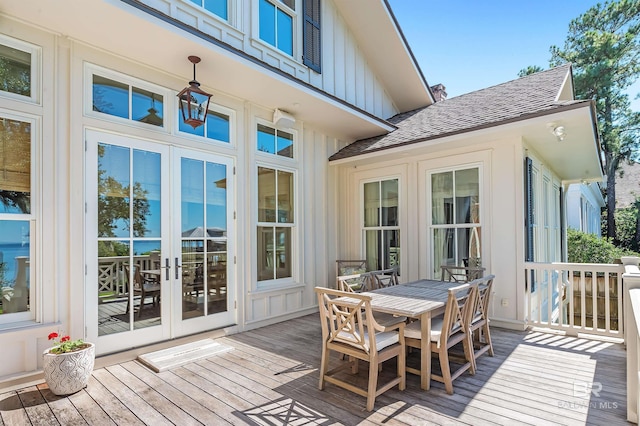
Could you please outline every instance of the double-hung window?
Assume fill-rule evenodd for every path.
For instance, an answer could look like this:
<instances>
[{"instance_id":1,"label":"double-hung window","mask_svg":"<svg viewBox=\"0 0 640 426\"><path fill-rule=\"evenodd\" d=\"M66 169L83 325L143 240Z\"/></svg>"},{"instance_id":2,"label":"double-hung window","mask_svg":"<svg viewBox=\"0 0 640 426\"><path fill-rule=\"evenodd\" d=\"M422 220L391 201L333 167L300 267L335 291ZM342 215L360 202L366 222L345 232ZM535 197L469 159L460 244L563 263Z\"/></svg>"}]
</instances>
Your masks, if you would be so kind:
<instances>
[{"instance_id":1,"label":"double-hung window","mask_svg":"<svg viewBox=\"0 0 640 426\"><path fill-rule=\"evenodd\" d=\"M257 282L262 282L294 278L294 271L297 219L295 206L296 200L296 171L294 158L295 139L293 133L284 132L258 123L256 134L256 153L260 160L257 170Z\"/></svg>"},{"instance_id":2,"label":"double-hung window","mask_svg":"<svg viewBox=\"0 0 640 426\"><path fill-rule=\"evenodd\" d=\"M294 0L281 1L259 0L259 35L260 39L287 54L293 57L294 19L294 8L295 4Z\"/></svg>"},{"instance_id":3,"label":"double-hung window","mask_svg":"<svg viewBox=\"0 0 640 426\"><path fill-rule=\"evenodd\" d=\"M398 211L399 203L398 197L399 179L388 179L364 183L363 190L363 238L367 263L369 269L385 269L400 266L400 227Z\"/></svg>"},{"instance_id":4,"label":"double-hung window","mask_svg":"<svg viewBox=\"0 0 640 426\"><path fill-rule=\"evenodd\" d=\"M36 233L36 205L32 204L35 199L36 181L34 174L36 159L37 118L22 111L2 109L0 111L0 324L35 319L35 283L31 282L30 265L34 265L34 237ZM36 103L39 97L37 80L40 54L40 48L0 35L0 97L23 100L26 105Z\"/></svg>"},{"instance_id":5,"label":"double-hung window","mask_svg":"<svg viewBox=\"0 0 640 426\"><path fill-rule=\"evenodd\" d=\"M221 18L228 21L229 7L229 0L191 0L192 2L208 11Z\"/></svg>"},{"instance_id":6,"label":"double-hung window","mask_svg":"<svg viewBox=\"0 0 640 426\"><path fill-rule=\"evenodd\" d=\"M441 265L472 266L481 266L481 204L480 171L479 166L436 173L431 173L431 215L430 238L432 245L432 277L440 277Z\"/></svg>"}]
</instances>

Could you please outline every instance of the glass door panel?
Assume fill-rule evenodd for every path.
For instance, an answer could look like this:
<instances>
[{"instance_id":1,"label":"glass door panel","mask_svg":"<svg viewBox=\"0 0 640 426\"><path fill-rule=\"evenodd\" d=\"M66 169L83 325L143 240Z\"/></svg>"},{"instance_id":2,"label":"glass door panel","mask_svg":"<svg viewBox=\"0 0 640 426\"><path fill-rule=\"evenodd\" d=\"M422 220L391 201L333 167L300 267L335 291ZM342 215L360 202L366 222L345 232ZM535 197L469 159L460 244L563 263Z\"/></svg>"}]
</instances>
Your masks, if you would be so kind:
<instances>
[{"instance_id":1,"label":"glass door panel","mask_svg":"<svg viewBox=\"0 0 640 426\"><path fill-rule=\"evenodd\" d=\"M165 239L168 234L168 201L163 194L168 193L168 148L161 145L120 136L87 131L87 181L91 182L87 190L87 319L87 339L97 339L99 353L107 353L161 340L169 337L169 310L166 304L171 302L164 288L167 284L161 272L161 261Z\"/></svg>"},{"instance_id":2,"label":"glass door panel","mask_svg":"<svg viewBox=\"0 0 640 426\"><path fill-rule=\"evenodd\" d=\"M229 180L230 160L182 150L176 150L176 160L180 165L179 182L175 185L180 197L178 218L179 224L179 247L176 252L180 254L176 261L180 271L177 276L180 282L175 285L181 291L178 298L181 302L178 316L181 320L176 325L177 334L186 334L213 328L217 325L227 325L234 322L233 312L229 312L230 295L228 290L229 278L228 250L230 206ZM216 320L207 319L215 316Z\"/></svg>"}]
</instances>

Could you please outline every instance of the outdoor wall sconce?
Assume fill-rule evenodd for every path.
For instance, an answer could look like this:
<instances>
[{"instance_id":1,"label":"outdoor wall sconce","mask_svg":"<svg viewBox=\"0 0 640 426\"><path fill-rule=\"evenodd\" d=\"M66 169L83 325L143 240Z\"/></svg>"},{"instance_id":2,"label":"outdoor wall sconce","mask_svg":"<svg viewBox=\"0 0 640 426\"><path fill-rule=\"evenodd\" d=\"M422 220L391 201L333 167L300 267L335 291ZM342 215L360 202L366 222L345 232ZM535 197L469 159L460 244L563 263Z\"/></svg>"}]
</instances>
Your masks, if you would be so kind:
<instances>
[{"instance_id":1,"label":"outdoor wall sconce","mask_svg":"<svg viewBox=\"0 0 640 426\"><path fill-rule=\"evenodd\" d=\"M189 81L189 86L185 88L178 93L179 105L184 123L188 124L194 128L194 129L205 123L210 99L212 95L207 93L199 88L200 84L196 79L196 64L202 60L196 56L189 56L188 59L193 65L193 80Z\"/></svg>"}]
</instances>

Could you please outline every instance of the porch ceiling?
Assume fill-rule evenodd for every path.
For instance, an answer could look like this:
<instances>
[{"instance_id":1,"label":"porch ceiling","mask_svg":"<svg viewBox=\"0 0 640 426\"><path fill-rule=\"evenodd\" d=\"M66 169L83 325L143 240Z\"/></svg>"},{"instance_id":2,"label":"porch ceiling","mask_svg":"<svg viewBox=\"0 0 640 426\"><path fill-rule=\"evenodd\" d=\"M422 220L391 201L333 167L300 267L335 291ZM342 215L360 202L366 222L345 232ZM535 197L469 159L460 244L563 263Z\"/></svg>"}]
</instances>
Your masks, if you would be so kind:
<instances>
[{"instance_id":1,"label":"porch ceiling","mask_svg":"<svg viewBox=\"0 0 640 426\"><path fill-rule=\"evenodd\" d=\"M522 131L522 137L526 144L566 183L585 181L602 181L604 176L600 160L600 149L596 132L591 116L592 108L586 105L581 108L543 116L523 123ZM558 126L563 126L566 133L564 140L560 141L553 133L553 129Z\"/></svg>"},{"instance_id":2,"label":"porch ceiling","mask_svg":"<svg viewBox=\"0 0 640 426\"><path fill-rule=\"evenodd\" d=\"M205 90L224 93L270 109L280 108L293 114L299 120L318 128L327 130L337 137L349 141L381 134L392 129L391 125L364 112L353 108L337 99L322 93L310 86L303 84L286 74L268 69L259 60L241 56L235 52L207 41L198 35L184 30L129 5L120 0L58 0L54 1L22 0L3 3L0 12L60 35L120 56L172 75L185 83L192 78L192 66L187 60L188 55L199 55L203 61L197 66L197 76ZM183 87L172 87L178 91Z\"/></svg>"}]
</instances>

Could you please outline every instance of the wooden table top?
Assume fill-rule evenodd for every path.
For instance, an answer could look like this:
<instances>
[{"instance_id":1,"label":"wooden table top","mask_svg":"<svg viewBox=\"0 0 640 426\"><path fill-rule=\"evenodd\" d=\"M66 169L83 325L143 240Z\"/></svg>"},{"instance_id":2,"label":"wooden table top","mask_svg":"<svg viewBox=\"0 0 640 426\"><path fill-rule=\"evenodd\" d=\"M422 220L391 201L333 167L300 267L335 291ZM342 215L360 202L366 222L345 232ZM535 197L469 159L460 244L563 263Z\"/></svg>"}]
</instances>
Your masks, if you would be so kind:
<instances>
[{"instance_id":1,"label":"wooden table top","mask_svg":"<svg viewBox=\"0 0 640 426\"><path fill-rule=\"evenodd\" d=\"M431 311L444 310L448 295L448 289L460 285L459 283L430 280L425 279L361 293L371 297L371 306L373 310L401 316L418 318L423 314Z\"/></svg>"}]
</instances>

